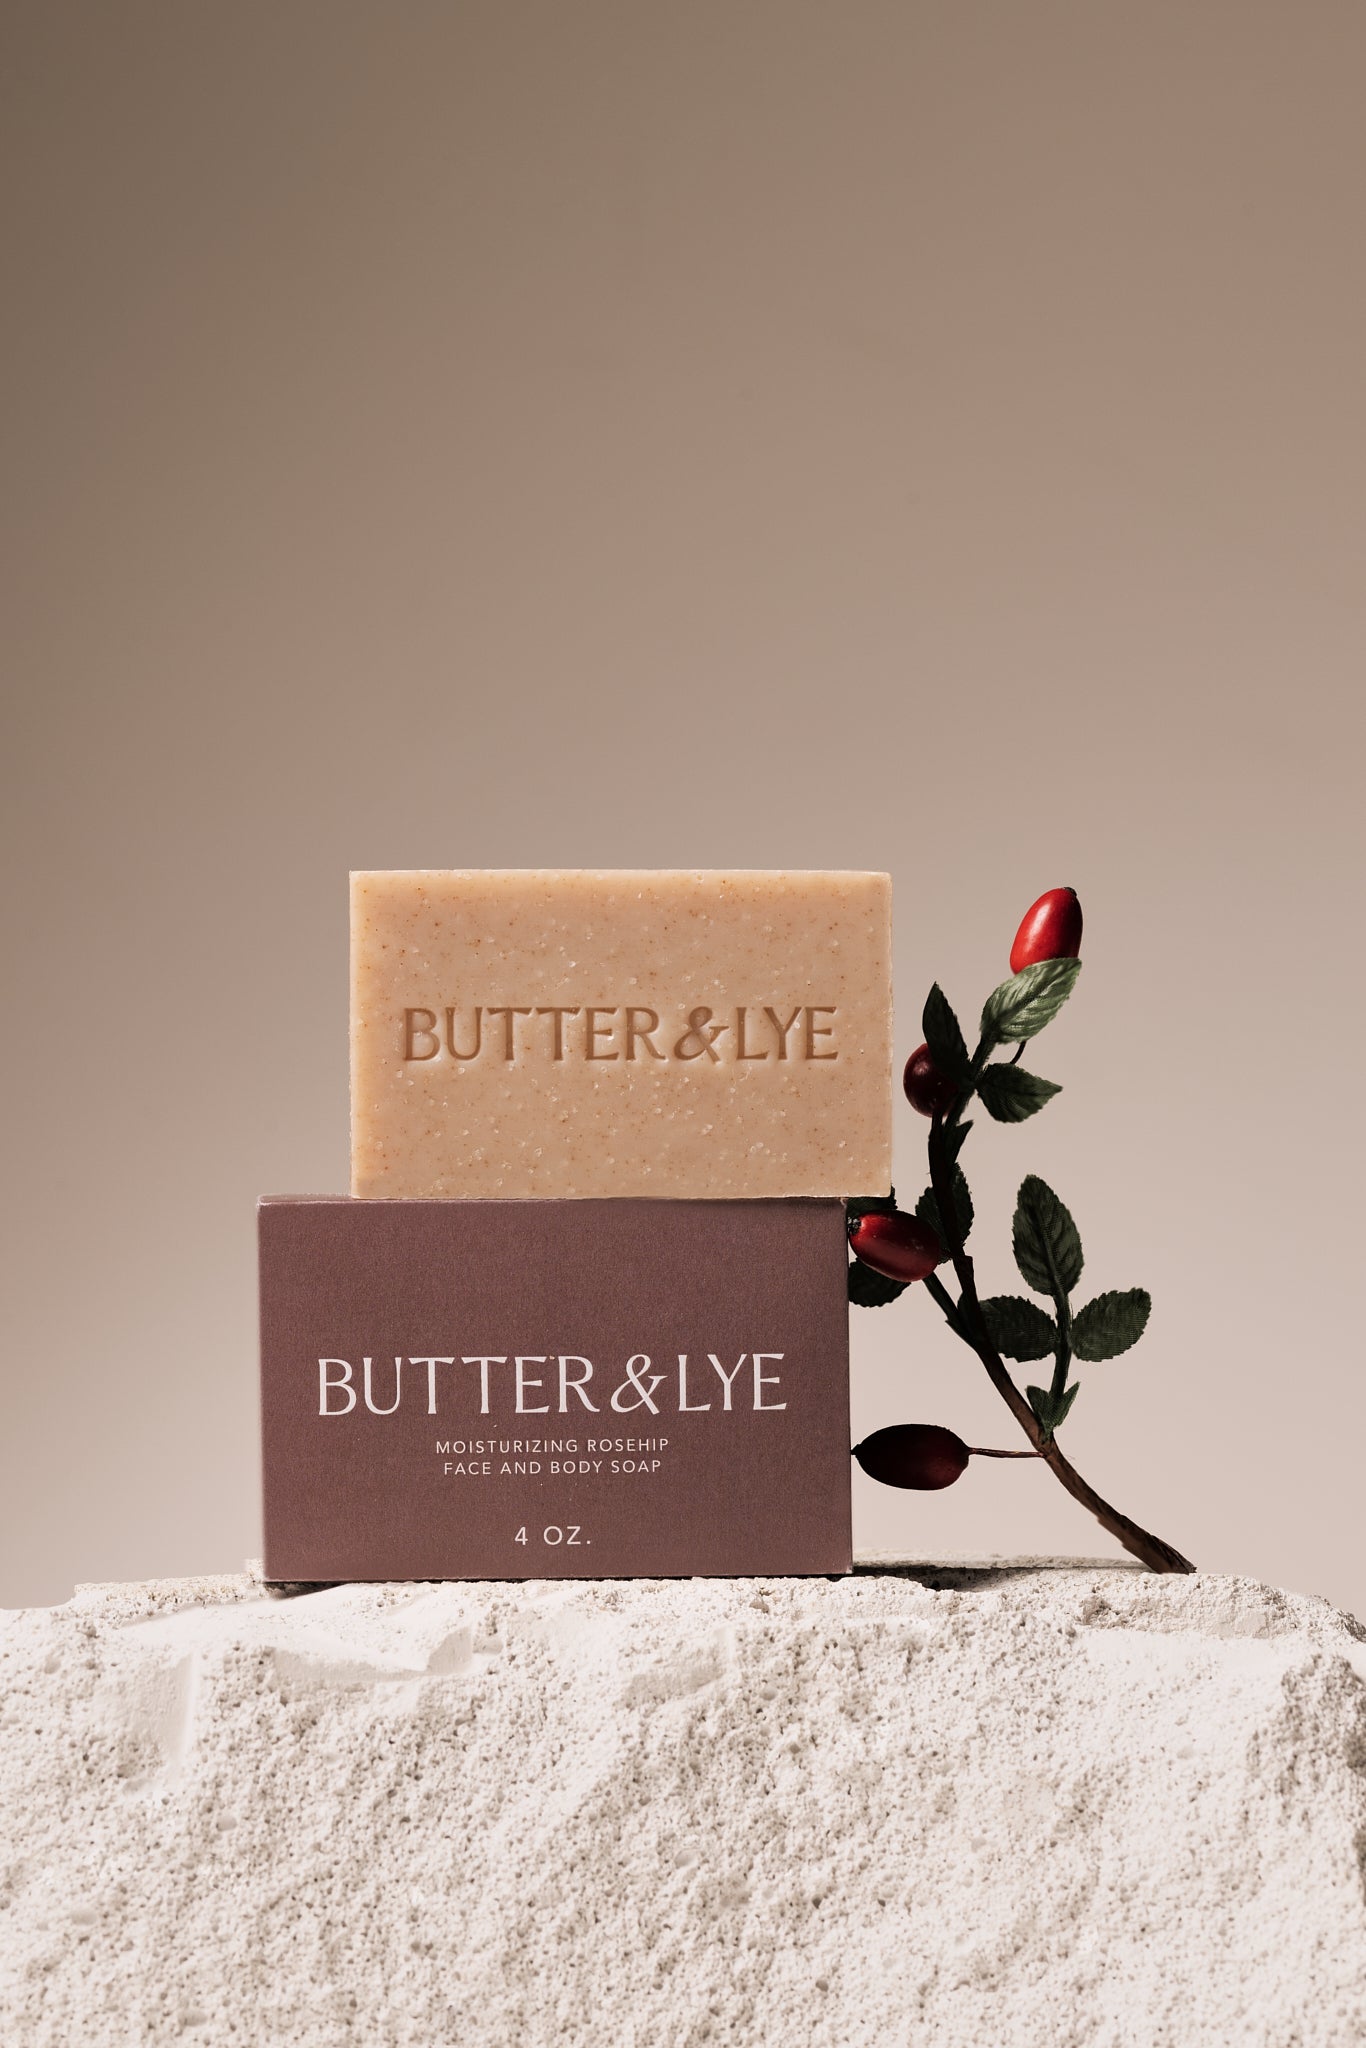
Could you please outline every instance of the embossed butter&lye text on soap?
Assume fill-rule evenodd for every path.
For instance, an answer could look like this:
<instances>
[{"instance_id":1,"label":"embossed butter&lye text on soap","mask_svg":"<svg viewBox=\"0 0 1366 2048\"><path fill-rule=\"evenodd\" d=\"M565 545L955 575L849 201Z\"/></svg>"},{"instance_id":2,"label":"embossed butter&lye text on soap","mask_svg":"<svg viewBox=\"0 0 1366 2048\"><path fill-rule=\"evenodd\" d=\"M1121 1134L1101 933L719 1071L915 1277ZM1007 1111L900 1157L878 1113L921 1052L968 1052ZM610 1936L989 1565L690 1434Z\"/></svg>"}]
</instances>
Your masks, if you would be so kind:
<instances>
[{"instance_id":1,"label":"embossed butter&lye text on soap","mask_svg":"<svg viewBox=\"0 0 1366 2048\"><path fill-rule=\"evenodd\" d=\"M352 1194L364 1197L824 1197L885 1188L890 1180L891 1114L890 878L881 873L814 871L417 870L352 875Z\"/></svg>"}]
</instances>

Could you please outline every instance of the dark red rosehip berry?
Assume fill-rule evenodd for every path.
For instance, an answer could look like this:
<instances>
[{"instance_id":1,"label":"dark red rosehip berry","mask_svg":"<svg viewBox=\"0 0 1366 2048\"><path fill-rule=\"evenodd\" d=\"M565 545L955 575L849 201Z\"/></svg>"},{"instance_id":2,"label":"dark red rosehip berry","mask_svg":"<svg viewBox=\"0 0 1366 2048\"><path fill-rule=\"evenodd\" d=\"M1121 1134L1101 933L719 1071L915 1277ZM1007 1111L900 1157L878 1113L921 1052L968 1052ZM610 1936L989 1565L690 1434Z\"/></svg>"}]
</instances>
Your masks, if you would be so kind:
<instances>
[{"instance_id":1,"label":"dark red rosehip berry","mask_svg":"<svg viewBox=\"0 0 1366 2048\"><path fill-rule=\"evenodd\" d=\"M905 1283L921 1280L934 1270L944 1257L944 1250L936 1233L916 1216L898 1210L890 1214L869 1213L864 1215L850 1234L851 1249L860 1260L889 1279Z\"/></svg>"},{"instance_id":2,"label":"dark red rosehip berry","mask_svg":"<svg viewBox=\"0 0 1366 2048\"><path fill-rule=\"evenodd\" d=\"M1027 966L1054 959L1075 958L1079 956L1082 933L1082 910L1076 893L1072 888L1061 887L1047 891L1028 910L1018 929L1010 954L1011 973L1018 973Z\"/></svg>"},{"instance_id":3,"label":"dark red rosehip berry","mask_svg":"<svg viewBox=\"0 0 1366 2048\"><path fill-rule=\"evenodd\" d=\"M952 1484L966 1468L970 1454L969 1447L954 1433L940 1426L903 1424L886 1427L874 1432L853 1448L853 1455L867 1475L884 1484L907 1489L937 1490Z\"/></svg>"},{"instance_id":4,"label":"dark red rosehip berry","mask_svg":"<svg viewBox=\"0 0 1366 2048\"><path fill-rule=\"evenodd\" d=\"M904 1091L913 1108L926 1117L932 1117L937 1111L942 1115L947 1114L958 1092L956 1085L937 1070L930 1056L928 1045L923 1044L909 1056L904 1069L903 1082Z\"/></svg>"}]
</instances>

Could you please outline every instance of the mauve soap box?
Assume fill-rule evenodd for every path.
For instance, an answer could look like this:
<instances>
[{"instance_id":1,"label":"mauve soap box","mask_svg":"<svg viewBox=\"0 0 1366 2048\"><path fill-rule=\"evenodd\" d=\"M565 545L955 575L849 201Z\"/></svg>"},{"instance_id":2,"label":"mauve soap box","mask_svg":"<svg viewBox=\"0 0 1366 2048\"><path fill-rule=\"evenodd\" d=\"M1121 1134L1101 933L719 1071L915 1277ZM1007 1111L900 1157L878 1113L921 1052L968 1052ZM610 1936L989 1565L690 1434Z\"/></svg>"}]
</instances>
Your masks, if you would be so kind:
<instances>
[{"instance_id":1,"label":"mauve soap box","mask_svg":"<svg viewBox=\"0 0 1366 2048\"><path fill-rule=\"evenodd\" d=\"M847 1296L844 1203L834 1200L396 1200L272 1197L259 1204L265 1575L275 1581L563 1577L837 1574L851 1569Z\"/></svg>"}]
</instances>

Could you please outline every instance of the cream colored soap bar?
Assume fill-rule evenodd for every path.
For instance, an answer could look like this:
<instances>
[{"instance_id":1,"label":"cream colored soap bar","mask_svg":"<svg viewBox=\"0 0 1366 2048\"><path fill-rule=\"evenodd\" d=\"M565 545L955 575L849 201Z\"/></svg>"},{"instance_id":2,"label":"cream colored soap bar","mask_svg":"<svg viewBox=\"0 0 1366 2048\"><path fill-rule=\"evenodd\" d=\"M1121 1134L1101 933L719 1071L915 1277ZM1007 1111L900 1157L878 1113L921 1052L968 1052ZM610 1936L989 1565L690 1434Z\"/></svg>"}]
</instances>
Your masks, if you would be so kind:
<instances>
[{"instance_id":1,"label":"cream colored soap bar","mask_svg":"<svg viewBox=\"0 0 1366 2048\"><path fill-rule=\"evenodd\" d=\"M363 1197L639 1197L748 1198L879 1193L890 1185L892 1077L889 876L877 873L756 871L418 871L356 873L352 878L352 1194Z\"/></svg>"}]
</instances>

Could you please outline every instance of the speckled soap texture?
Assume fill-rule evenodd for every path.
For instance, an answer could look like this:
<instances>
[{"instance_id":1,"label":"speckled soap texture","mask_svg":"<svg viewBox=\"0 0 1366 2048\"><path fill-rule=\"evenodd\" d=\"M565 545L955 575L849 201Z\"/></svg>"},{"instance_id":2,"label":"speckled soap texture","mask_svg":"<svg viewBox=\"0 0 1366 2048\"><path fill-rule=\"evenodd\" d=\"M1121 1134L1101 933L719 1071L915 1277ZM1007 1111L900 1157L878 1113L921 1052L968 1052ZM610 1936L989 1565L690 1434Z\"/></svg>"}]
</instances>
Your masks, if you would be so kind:
<instances>
[{"instance_id":1,"label":"speckled soap texture","mask_svg":"<svg viewBox=\"0 0 1366 2048\"><path fill-rule=\"evenodd\" d=\"M788 871L414 870L352 875L352 1194L362 1197L607 1197L774 1198L882 1192L890 1185L892 1084L890 878L882 873Z\"/></svg>"}]
</instances>

